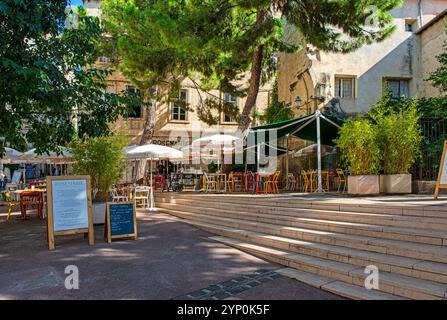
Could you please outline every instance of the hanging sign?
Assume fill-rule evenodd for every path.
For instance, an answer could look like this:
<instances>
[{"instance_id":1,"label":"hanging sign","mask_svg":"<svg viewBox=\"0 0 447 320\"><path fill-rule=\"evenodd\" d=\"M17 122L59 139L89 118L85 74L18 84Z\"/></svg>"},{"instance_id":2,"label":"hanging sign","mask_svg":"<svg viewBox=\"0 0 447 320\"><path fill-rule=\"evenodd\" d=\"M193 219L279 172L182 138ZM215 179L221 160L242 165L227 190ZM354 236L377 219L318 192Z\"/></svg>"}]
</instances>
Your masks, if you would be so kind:
<instances>
[{"instance_id":1,"label":"hanging sign","mask_svg":"<svg viewBox=\"0 0 447 320\"><path fill-rule=\"evenodd\" d=\"M94 236L92 216L91 191L90 176L49 176L47 179L47 195L48 217L47 221L48 237L48 245L50 250L55 250L54 236L63 235L84 234L88 234L89 245L94 245Z\"/></svg>"},{"instance_id":2,"label":"hanging sign","mask_svg":"<svg viewBox=\"0 0 447 320\"><path fill-rule=\"evenodd\" d=\"M447 140L445 140L444 145L441 161L439 168L438 177L436 186L435 191L434 198L437 199L439 195L440 189L447 189L447 159L446 154L447 144Z\"/></svg>"},{"instance_id":3,"label":"hanging sign","mask_svg":"<svg viewBox=\"0 0 447 320\"><path fill-rule=\"evenodd\" d=\"M106 230L107 238L108 243L111 243L112 239L123 238L134 238L134 240L137 240L137 230L136 213L136 209L135 202L117 202L107 203L106 220L105 226Z\"/></svg>"}]
</instances>

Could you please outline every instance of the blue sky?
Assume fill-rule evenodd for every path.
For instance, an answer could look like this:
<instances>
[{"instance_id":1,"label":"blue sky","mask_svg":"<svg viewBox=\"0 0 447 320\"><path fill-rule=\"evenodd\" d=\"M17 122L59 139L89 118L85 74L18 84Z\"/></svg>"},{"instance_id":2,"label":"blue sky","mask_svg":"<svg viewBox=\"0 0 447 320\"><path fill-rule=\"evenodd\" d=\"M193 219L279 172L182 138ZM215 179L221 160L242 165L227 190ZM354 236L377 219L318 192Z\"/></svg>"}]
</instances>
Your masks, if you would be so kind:
<instances>
[{"instance_id":1,"label":"blue sky","mask_svg":"<svg viewBox=\"0 0 447 320\"><path fill-rule=\"evenodd\" d=\"M75 6L80 5L82 6L83 2L82 4L82 0L70 0L71 5L77 5Z\"/></svg>"}]
</instances>

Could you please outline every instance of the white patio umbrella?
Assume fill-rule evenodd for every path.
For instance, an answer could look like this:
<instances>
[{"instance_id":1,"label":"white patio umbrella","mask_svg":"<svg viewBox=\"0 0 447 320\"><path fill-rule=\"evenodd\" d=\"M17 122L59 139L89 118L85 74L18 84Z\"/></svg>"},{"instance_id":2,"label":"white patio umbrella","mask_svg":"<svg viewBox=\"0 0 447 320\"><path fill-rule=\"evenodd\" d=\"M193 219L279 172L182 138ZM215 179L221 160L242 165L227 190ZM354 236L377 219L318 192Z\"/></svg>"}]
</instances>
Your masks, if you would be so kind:
<instances>
[{"instance_id":1,"label":"white patio umbrella","mask_svg":"<svg viewBox=\"0 0 447 320\"><path fill-rule=\"evenodd\" d=\"M6 147L4 152L3 157L0 158L0 163L9 163L18 161L19 158L23 153L16 150L12 148Z\"/></svg>"},{"instance_id":2,"label":"white patio umbrella","mask_svg":"<svg viewBox=\"0 0 447 320\"><path fill-rule=\"evenodd\" d=\"M230 153L235 150L234 143L240 139L239 137L227 134L216 134L207 136L197 139L192 142L192 146L195 147L205 148L205 150L218 150L224 153ZM218 155L217 159L218 163L218 169L219 167L220 158Z\"/></svg>"},{"instance_id":3,"label":"white patio umbrella","mask_svg":"<svg viewBox=\"0 0 447 320\"><path fill-rule=\"evenodd\" d=\"M37 154L36 149L32 149L22 154L19 158L19 160L32 161L37 162L60 163L69 163L73 162L73 153L67 148L63 147L59 147L61 152L59 154L54 151L50 151L41 155Z\"/></svg>"},{"instance_id":4,"label":"white patio umbrella","mask_svg":"<svg viewBox=\"0 0 447 320\"><path fill-rule=\"evenodd\" d=\"M153 179L152 170L152 166L153 160L167 159L169 160L174 159L179 159L183 158L183 152L176 149L165 146L153 144L147 144L145 145L135 146L131 146L125 149L125 154L128 159L139 160L150 160L150 210L155 210L154 196L153 191L153 185L152 181Z\"/></svg>"}]
</instances>

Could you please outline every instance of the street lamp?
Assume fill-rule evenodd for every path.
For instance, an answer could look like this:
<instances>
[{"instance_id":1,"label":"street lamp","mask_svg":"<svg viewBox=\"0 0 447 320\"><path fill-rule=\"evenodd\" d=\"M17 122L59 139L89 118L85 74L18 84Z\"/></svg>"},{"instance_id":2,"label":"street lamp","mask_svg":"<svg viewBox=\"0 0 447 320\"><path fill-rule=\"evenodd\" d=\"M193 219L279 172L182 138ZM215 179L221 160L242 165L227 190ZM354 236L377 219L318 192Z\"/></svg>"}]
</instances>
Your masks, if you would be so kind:
<instances>
[{"instance_id":1,"label":"street lamp","mask_svg":"<svg viewBox=\"0 0 447 320\"><path fill-rule=\"evenodd\" d=\"M295 104L296 108L300 108L302 103L302 100L300 96L296 96L295 100Z\"/></svg>"}]
</instances>

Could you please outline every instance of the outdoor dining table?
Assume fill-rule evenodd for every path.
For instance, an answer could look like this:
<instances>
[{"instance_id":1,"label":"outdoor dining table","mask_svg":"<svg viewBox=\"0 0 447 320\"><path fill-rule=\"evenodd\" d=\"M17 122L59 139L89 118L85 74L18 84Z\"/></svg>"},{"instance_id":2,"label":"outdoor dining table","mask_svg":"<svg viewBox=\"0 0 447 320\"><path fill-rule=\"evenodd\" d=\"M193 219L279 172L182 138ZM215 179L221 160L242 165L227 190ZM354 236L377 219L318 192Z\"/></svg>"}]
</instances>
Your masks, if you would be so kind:
<instances>
[{"instance_id":1,"label":"outdoor dining table","mask_svg":"<svg viewBox=\"0 0 447 320\"><path fill-rule=\"evenodd\" d=\"M26 220L24 219L29 219L26 210L28 205L33 205L33 204L37 205L38 215L39 219L44 219L43 210L44 199L46 195L46 189L33 188L35 189L16 190L11 193L15 194L18 198L16 198L20 204L21 212L21 219ZM27 197L37 197L37 202L28 200Z\"/></svg>"}]
</instances>

